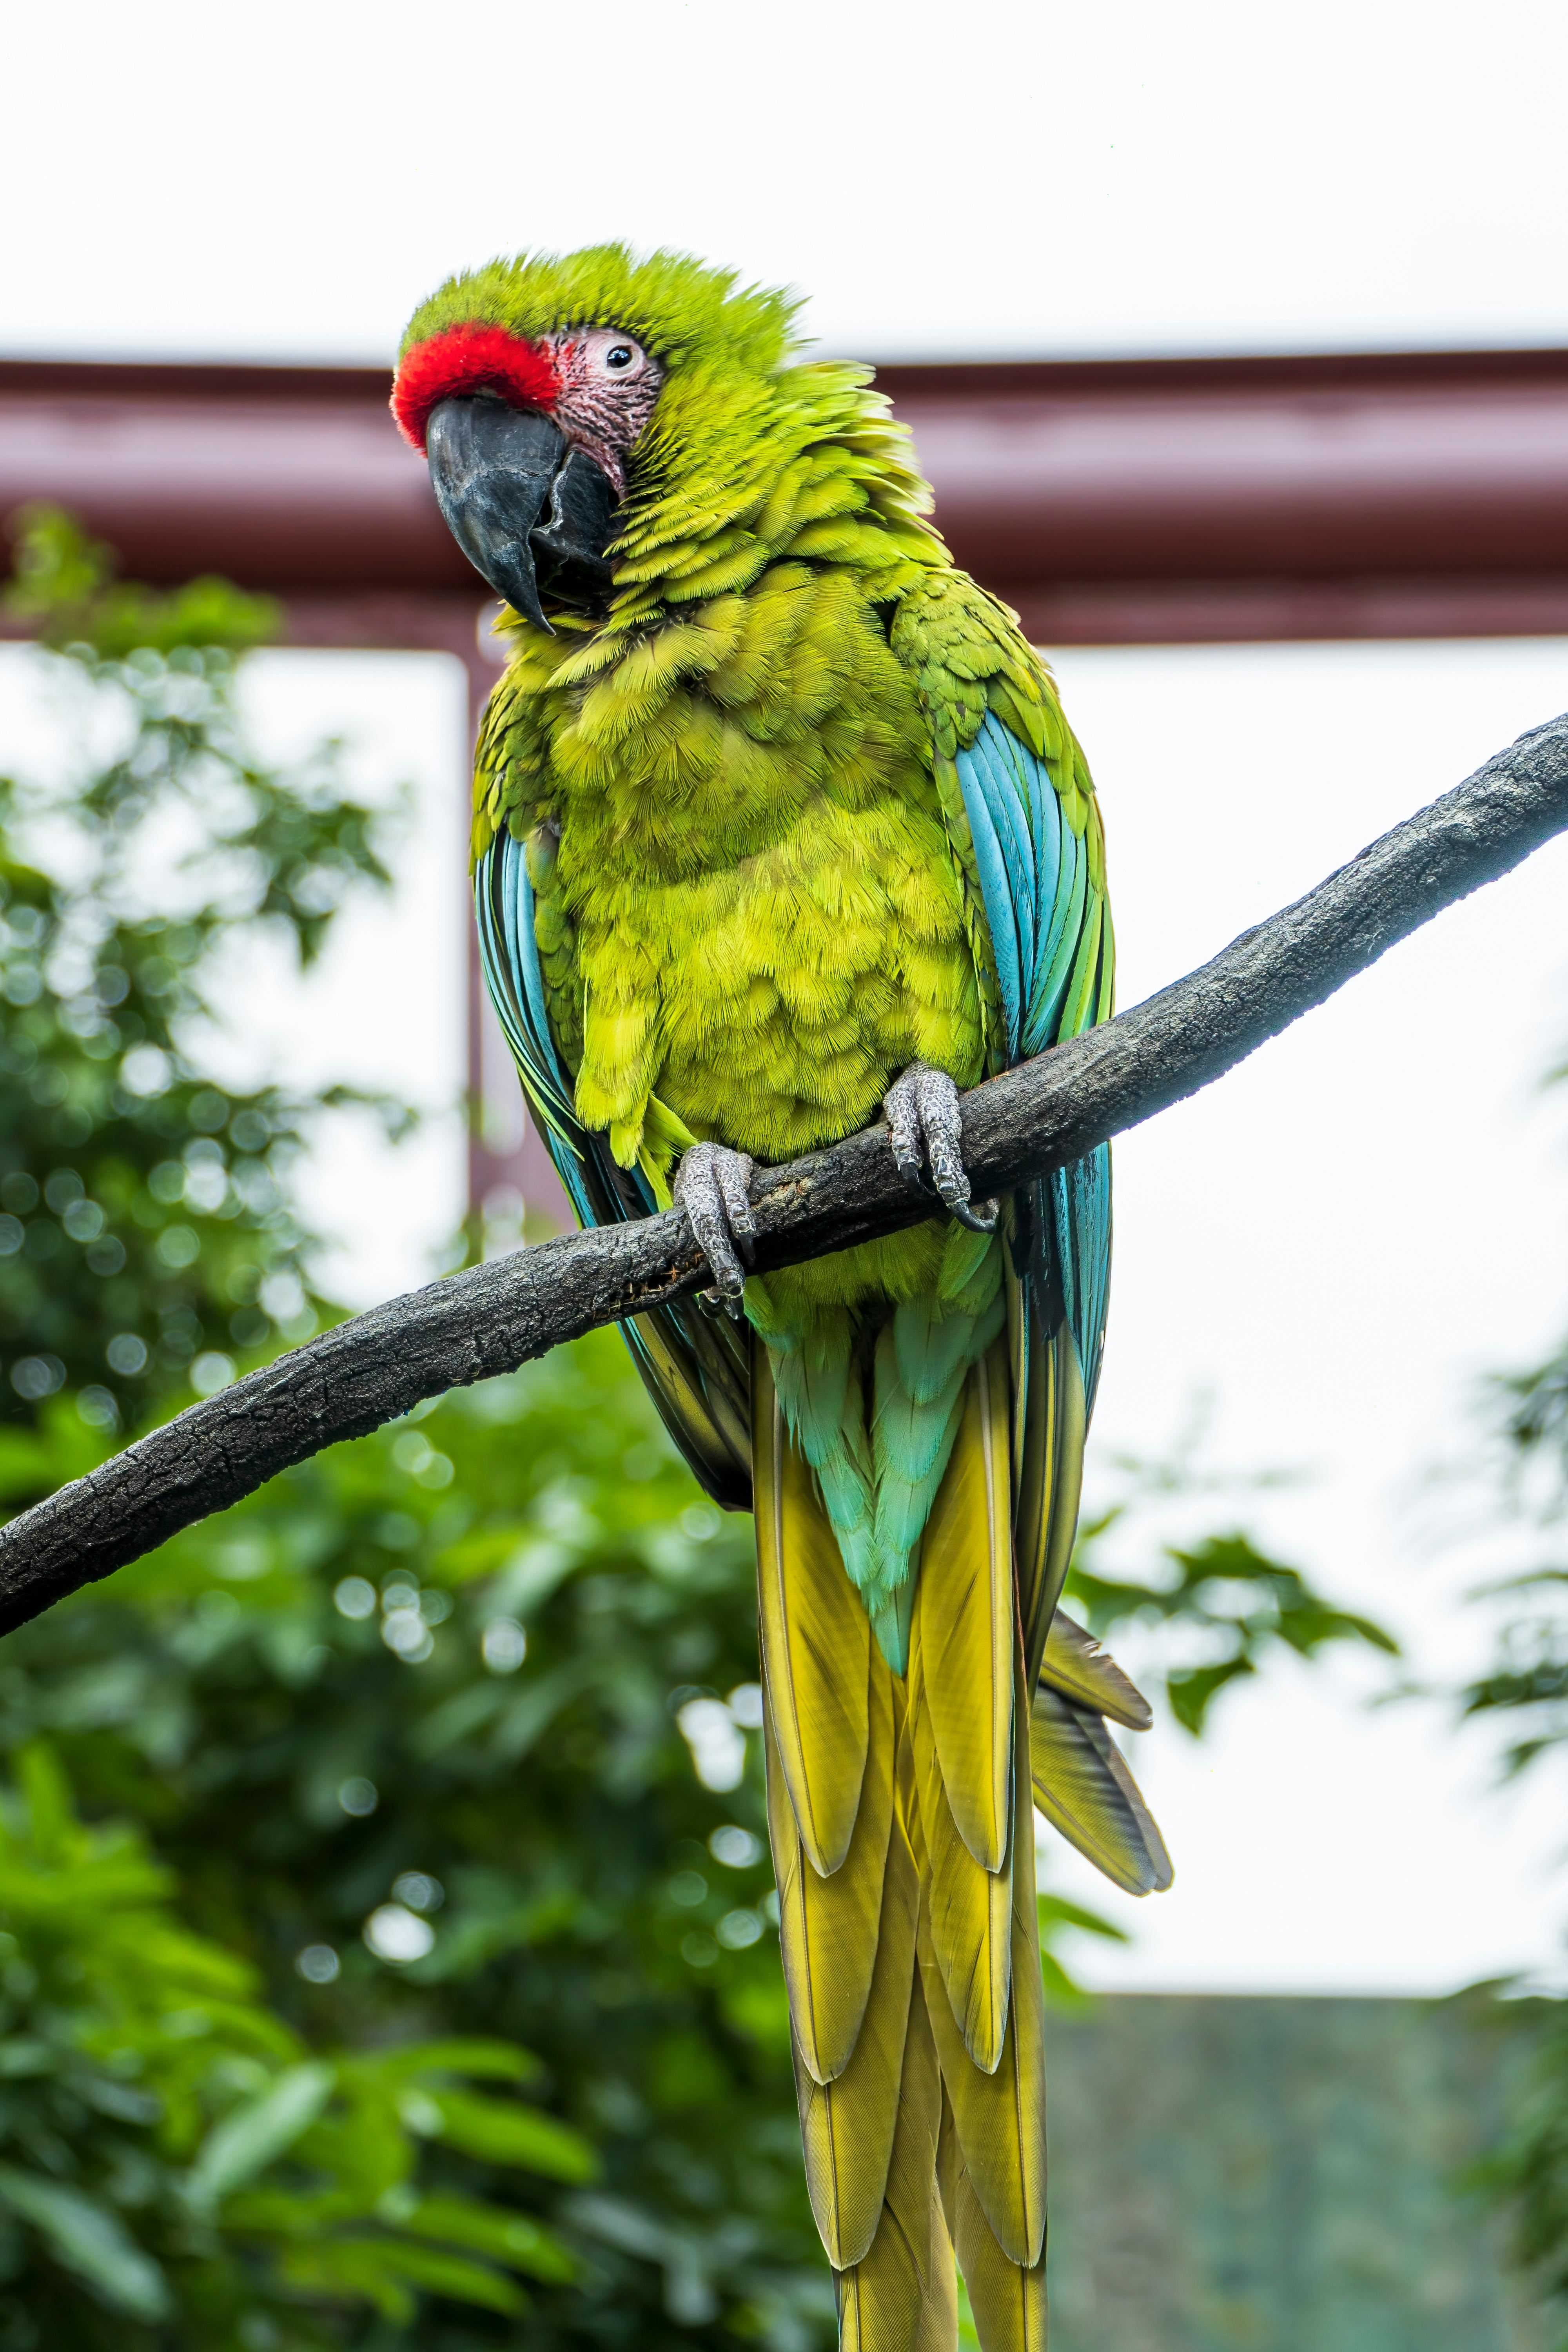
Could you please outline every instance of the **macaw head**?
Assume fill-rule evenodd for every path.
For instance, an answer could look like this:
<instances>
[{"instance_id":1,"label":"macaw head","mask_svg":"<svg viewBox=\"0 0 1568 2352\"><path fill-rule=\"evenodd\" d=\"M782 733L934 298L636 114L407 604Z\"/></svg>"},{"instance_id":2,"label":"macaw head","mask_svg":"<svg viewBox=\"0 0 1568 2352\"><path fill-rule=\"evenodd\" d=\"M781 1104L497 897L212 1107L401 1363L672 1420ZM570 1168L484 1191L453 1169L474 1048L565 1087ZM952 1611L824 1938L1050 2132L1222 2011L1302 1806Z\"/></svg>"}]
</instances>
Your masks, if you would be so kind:
<instances>
[{"instance_id":1,"label":"macaw head","mask_svg":"<svg viewBox=\"0 0 1568 2352\"><path fill-rule=\"evenodd\" d=\"M625 247L607 245L567 256L499 260L449 280L415 313L401 347L391 404L400 430L427 458L434 489L447 523L476 570L520 614L547 630L546 608L591 614L604 609L613 580L609 551L625 515L668 487L681 436L660 431L672 398L698 389L731 415L750 384L759 394L787 356L792 303L780 292L736 289L733 276L665 251L638 262Z\"/></svg>"}]
</instances>

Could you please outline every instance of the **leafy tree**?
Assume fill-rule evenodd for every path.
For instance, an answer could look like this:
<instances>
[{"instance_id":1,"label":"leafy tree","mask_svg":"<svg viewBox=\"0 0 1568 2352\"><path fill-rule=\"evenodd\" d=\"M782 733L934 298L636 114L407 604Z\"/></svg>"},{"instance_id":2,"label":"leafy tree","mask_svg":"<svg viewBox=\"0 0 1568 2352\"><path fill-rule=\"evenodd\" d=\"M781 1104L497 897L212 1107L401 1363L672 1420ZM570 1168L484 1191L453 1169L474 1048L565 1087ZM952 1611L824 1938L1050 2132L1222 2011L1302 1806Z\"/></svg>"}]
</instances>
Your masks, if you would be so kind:
<instances>
[{"instance_id":1,"label":"leafy tree","mask_svg":"<svg viewBox=\"0 0 1568 2352\"><path fill-rule=\"evenodd\" d=\"M51 1740L92 1812L147 1822L196 1927L260 1969L279 2006L310 2043L477 2036L519 2040L544 2057L540 2095L599 2147L602 2181L538 2211L574 2248L576 2276L536 2292L529 2346L719 2344L742 2335L788 2349L830 2340L831 2296L804 2197L763 1831L749 1522L720 1518L673 1458L616 1336L608 1335L298 1467L247 1503L20 1632L0 1654L0 1719L9 1738ZM0 1483L24 1494L79 1469L91 1439L57 1401L36 1433L14 1433L0 1450ZM421 2321L422 2346L513 2341L509 2326L437 2309Z\"/></svg>"},{"instance_id":2,"label":"leafy tree","mask_svg":"<svg viewBox=\"0 0 1568 2352\"><path fill-rule=\"evenodd\" d=\"M37 509L23 520L8 608L32 624L89 751L67 782L0 775L0 1297L1 1414L26 1423L49 1395L68 1388L89 1423L109 1429L232 1377L235 1360L305 1334L317 1315L303 1235L287 1202L287 1169L318 1112L342 1094L310 1096L273 1087L237 1094L201 1068L193 1045L220 950L238 928L261 922L289 939L304 962L317 955L346 890L387 879L365 809L341 793L331 747L289 772L265 769L244 744L233 703L237 656L273 630L275 608L213 579L165 597L111 580L110 559L63 515Z\"/></svg>"},{"instance_id":3,"label":"leafy tree","mask_svg":"<svg viewBox=\"0 0 1568 2352\"><path fill-rule=\"evenodd\" d=\"M462 2151L570 2180L591 2178L595 2161L584 2142L512 2096L474 2092L469 2077L515 2084L538 2069L510 2042L438 2042L318 2057L260 1998L256 1970L230 1951L189 1931L168 1908L173 1882L132 1827L85 1828L53 1750L38 1742L22 1751L0 1815L0 2340L9 2351L101 2345L108 2313L124 2341L214 2347L321 2343L309 2303L368 2304L397 2319L410 2315L416 2285L508 2315L527 2307L516 2273L561 2280L573 2267L559 2242L525 2212L453 2186L428 2189L426 2147Z\"/></svg>"}]
</instances>

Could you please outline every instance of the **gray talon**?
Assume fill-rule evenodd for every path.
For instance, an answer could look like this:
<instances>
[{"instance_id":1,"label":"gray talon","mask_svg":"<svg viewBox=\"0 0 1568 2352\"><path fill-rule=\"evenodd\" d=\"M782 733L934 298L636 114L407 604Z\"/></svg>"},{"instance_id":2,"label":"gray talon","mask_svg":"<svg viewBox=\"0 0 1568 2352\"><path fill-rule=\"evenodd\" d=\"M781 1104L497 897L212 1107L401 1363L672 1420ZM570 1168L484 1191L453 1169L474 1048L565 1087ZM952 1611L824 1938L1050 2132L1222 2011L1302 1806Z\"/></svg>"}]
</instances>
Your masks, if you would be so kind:
<instances>
[{"instance_id":1,"label":"gray talon","mask_svg":"<svg viewBox=\"0 0 1568 2352\"><path fill-rule=\"evenodd\" d=\"M693 1146L682 1156L672 1188L673 1201L685 1211L694 1236L714 1276L714 1288L702 1294L704 1303L721 1306L735 1320L741 1317L746 1266L753 1261L756 1228L748 1196L754 1163L749 1156L708 1140Z\"/></svg>"},{"instance_id":2,"label":"gray talon","mask_svg":"<svg viewBox=\"0 0 1568 2352\"><path fill-rule=\"evenodd\" d=\"M960 1097L954 1081L947 1074L918 1062L911 1064L885 1096L883 1105L896 1165L910 1188L923 1193L932 1189L952 1215L970 1230L985 1234L995 1230L998 1206L993 1202L971 1207L971 1187L962 1160Z\"/></svg>"}]
</instances>

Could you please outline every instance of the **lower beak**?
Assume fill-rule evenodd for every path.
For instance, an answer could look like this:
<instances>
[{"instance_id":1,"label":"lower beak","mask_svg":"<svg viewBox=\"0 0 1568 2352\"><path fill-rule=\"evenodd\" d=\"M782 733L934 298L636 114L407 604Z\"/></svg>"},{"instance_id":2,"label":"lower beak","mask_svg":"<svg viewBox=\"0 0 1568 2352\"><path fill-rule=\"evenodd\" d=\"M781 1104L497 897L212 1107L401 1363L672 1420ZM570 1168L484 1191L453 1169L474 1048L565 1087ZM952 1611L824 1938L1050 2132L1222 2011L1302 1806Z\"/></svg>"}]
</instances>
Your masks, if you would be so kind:
<instances>
[{"instance_id":1,"label":"lower beak","mask_svg":"<svg viewBox=\"0 0 1568 2352\"><path fill-rule=\"evenodd\" d=\"M540 411L514 409L492 398L454 395L436 404L426 425L426 447L432 485L444 518L465 555L496 593L541 629L550 630L540 599L541 580L560 604L590 605L601 596L612 579L605 551L611 537L615 493L605 475L584 452L572 448L556 425Z\"/></svg>"}]
</instances>

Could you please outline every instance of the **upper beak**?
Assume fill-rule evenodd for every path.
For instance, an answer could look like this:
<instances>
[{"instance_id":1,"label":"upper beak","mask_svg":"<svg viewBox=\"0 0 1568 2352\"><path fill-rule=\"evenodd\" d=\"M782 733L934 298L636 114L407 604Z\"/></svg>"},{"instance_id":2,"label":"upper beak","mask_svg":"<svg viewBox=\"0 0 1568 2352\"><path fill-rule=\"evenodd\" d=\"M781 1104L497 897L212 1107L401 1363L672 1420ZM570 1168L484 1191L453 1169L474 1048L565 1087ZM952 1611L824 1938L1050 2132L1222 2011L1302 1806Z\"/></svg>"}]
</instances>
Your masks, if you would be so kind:
<instances>
[{"instance_id":1,"label":"upper beak","mask_svg":"<svg viewBox=\"0 0 1568 2352\"><path fill-rule=\"evenodd\" d=\"M612 572L604 556L611 535L615 492L599 466L568 443L553 421L540 411L510 407L493 398L455 394L437 404L426 423L426 447L431 481L443 515L464 553L494 591L542 629L550 630L540 599L540 574L568 603L589 601L608 584Z\"/></svg>"}]
</instances>

